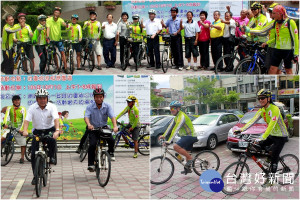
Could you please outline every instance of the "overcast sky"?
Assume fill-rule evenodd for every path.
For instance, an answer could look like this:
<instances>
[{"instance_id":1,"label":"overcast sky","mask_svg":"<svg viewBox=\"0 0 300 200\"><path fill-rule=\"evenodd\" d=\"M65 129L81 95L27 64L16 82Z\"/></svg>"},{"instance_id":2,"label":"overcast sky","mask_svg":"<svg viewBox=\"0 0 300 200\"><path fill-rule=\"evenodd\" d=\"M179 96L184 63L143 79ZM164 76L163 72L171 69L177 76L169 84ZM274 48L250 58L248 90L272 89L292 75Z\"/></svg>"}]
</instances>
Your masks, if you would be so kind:
<instances>
[{"instance_id":1,"label":"overcast sky","mask_svg":"<svg viewBox=\"0 0 300 200\"><path fill-rule=\"evenodd\" d=\"M170 88L170 86L169 79L170 75L154 75L152 76L153 78L153 82L155 82L159 83L157 87L156 88L156 89L165 88Z\"/></svg>"}]
</instances>

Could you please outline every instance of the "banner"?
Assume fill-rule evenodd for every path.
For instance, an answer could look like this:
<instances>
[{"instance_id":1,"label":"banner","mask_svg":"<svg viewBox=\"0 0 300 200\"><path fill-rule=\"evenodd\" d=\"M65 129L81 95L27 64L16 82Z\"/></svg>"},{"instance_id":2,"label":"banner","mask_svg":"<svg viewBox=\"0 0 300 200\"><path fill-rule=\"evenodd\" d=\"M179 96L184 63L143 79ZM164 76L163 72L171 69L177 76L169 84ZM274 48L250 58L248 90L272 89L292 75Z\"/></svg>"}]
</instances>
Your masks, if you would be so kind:
<instances>
[{"instance_id":1,"label":"banner","mask_svg":"<svg viewBox=\"0 0 300 200\"><path fill-rule=\"evenodd\" d=\"M74 139L80 139L85 131L86 127L84 120L84 113L87 106L94 102L93 95L93 90L96 88L103 88L105 92L104 102L109 103L112 107L116 116L127 106L126 99L129 95L135 95L138 99L140 104L139 108L140 112L140 119L141 123L149 123L150 109L150 80L149 76L103 76L82 76L60 75L30 75L26 76L1 76L1 108L12 105L12 101L11 100L13 95L20 95L21 99L21 106L24 106L26 109L35 102L35 93L37 89L42 88L47 89L49 93L49 100L51 101L57 106L58 112L69 111L69 116L67 119L67 124L69 128L65 127L63 128L64 132L59 139L73 140ZM121 120L128 123L128 117L126 114ZM127 87L121 87L120 80L121 79L126 81L121 83ZM108 124L111 124L110 119Z\"/></svg>"},{"instance_id":2,"label":"banner","mask_svg":"<svg viewBox=\"0 0 300 200\"><path fill-rule=\"evenodd\" d=\"M144 21L149 18L148 14L148 10L152 9L156 10L156 18L162 19L165 21L171 17L170 10L174 6L178 7L179 11L178 16L180 18L186 19L186 14L188 11L192 11L194 15L194 18L199 19L199 13L203 10L208 12L208 21L214 21L213 16L213 12L218 9L221 13L221 18L224 18L224 14L227 10L226 9L226 5L231 6L231 11L235 17L240 15L240 11L244 8L248 9L248 1L242 0L244 1L233 1L229 2L225 1L217 1L213 0L207 1L173 1L151 0L149 1L141 0L138 1L123 1L122 4L123 12L128 12L131 17L134 14L140 14L140 19L144 19Z\"/></svg>"}]
</instances>

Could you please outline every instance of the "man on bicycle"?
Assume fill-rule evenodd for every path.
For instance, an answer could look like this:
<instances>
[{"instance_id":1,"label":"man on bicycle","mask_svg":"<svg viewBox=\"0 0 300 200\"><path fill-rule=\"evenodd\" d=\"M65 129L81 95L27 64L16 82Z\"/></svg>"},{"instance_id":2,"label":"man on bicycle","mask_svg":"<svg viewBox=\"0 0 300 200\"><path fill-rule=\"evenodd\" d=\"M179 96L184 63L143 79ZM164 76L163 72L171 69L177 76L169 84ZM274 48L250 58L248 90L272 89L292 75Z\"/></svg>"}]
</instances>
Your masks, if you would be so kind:
<instances>
[{"instance_id":1,"label":"man on bicycle","mask_svg":"<svg viewBox=\"0 0 300 200\"><path fill-rule=\"evenodd\" d=\"M71 17L71 21L72 23L68 25L68 29L67 27L68 33L68 37L72 42L72 47L76 52L77 66L77 70L85 70L81 68L81 57L80 52L81 54L81 43L80 43L82 40L82 30L80 24L77 23L79 17L77 14L73 14Z\"/></svg>"},{"instance_id":2,"label":"man on bicycle","mask_svg":"<svg viewBox=\"0 0 300 200\"><path fill-rule=\"evenodd\" d=\"M88 169L90 172L94 172L95 168L94 162L95 158L95 153L97 141L99 140L99 136L93 130L96 128L108 128L107 123L108 117L110 118L113 124L113 131L116 132L118 131L116 120L112 107L110 105L103 101L104 100L105 94L104 90L100 88L98 88L93 91L94 98L94 102L87 106L84 119L88 129L87 132L89 136L88 162ZM112 162L113 161L115 161L114 152L114 140L112 136L112 134L110 138L111 139L106 139L106 140L108 144L108 153L110 154Z\"/></svg>"},{"instance_id":3,"label":"man on bicycle","mask_svg":"<svg viewBox=\"0 0 300 200\"><path fill-rule=\"evenodd\" d=\"M167 27L171 36L171 51L174 58L175 69L179 69L179 67L182 71L184 64L183 57L182 40L180 22L181 19L177 17L178 12L178 8L176 7L172 7L170 11L171 11L171 18L169 18L166 22L166 24L164 24L163 20L161 21L162 25L163 28Z\"/></svg>"},{"instance_id":4,"label":"man on bicycle","mask_svg":"<svg viewBox=\"0 0 300 200\"><path fill-rule=\"evenodd\" d=\"M97 15L98 14L94 11L91 11L90 14L90 20L84 22L83 31L87 31L87 38L90 39L96 39L96 41L93 45L93 52L94 50L97 56L98 69L100 70L102 69L100 65L101 65L101 57L103 54L103 50L100 42L101 30L101 23L98 21L96 21Z\"/></svg>"},{"instance_id":5,"label":"man on bicycle","mask_svg":"<svg viewBox=\"0 0 300 200\"><path fill-rule=\"evenodd\" d=\"M21 41L19 42L25 43L24 48L26 55L31 61L33 65L33 72L34 70L34 65L35 67L34 60L33 47L31 43L31 39L33 35L30 25L26 24L26 14L22 13L21 12L18 16L18 20L21 28L22 29L17 32L16 33L16 41ZM20 45L16 48L20 49ZM27 70L29 69L25 69L23 70Z\"/></svg>"},{"instance_id":6,"label":"man on bicycle","mask_svg":"<svg viewBox=\"0 0 300 200\"><path fill-rule=\"evenodd\" d=\"M128 132L132 134L132 138L134 141L135 152L134 153L133 158L137 158L138 146L138 141L140 126L139 115L139 111L137 107L135 106L135 102L138 106L138 101L136 97L132 95L130 95L126 100L128 106L116 117L116 121L117 120L121 117L127 113L128 113L129 123L126 127L127 130L128 128ZM124 147L129 147L128 141L124 135L122 135L123 139L124 139L125 143Z\"/></svg>"},{"instance_id":7,"label":"man on bicycle","mask_svg":"<svg viewBox=\"0 0 300 200\"><path fill-rule=\"evenodd\" d=\"M262 108L258 110L254 117L243 127L239 130L236 130L235 133L244 132L254 124L262 117L268 126L264 134L258 139L257 143L264 147L272 145L271 152L271 173L274 174L276 173L280 153L284 146L284 145L288 138L288 132L281 114L279 109L273 102L271 98L271 92L266 89L261 89L257 94L259 102ZM261 187L269 187L273 184L268 180L270 180L268 176L265 182Z\"/></svg>"},{"instance_id":8,"label":"man on bicycle","mask_svg":"<svg viewBox=\"0 0 300 200\"><path fill-rule=\"evenodd\" d=\"M164 139L168 134L169 136L168 140L166 143L170 144L171 142L174 138L177 132L181 138L177 143L173 145L174 150L180 154L186 157L187 162L186 162L184 170L180 173L190 173L193 171L190 169L192 165L192 157L190 154L191 149L192 151L193 145L194 143L198 141L195 133L193 125L190 119L185 113L181 111L181 108L182 104L178 101L172 101L169 106L170 106L170 110L172 115L175 116L175 117L168 127L164 134L158 138L160 139Z\"/></svg>"},{"instance_id":9,"label":"man on bicycle","mask_svg":"<svg viewBox=\"0 0 300 200\"><path fill-rule=\"evenodd\" d=\"M21 156L20 163L23 164L24 162L24 157L26 149L26 142L25 137L21 135L21 134L23 131L24 122L26 114L26 110L25 107L21 106L21 99L19 95L15 95L12 97L12 101L13 105L12 106L8 106L6 110L3 122L4 128L8 128L8 116L10 119L10 123L13 128L15 128L19 129L20 134L18 134L17 134L14 136L17 144L20 146L21 146Z\"/></svg>"},{"instance_id":10,"label":"man on bicycle","mask_svg":"<svg viewBox=\"0 0 300 200\"><path fill-rule=\"evenodd\" d=\"M28 130L29 122L32 121L32 125L34 129L33 134L38 136L42 134L47 135L51 132L53 133L53 137L46 140L47 145L48 143L49 150L50 164L56 164L56 159L54 158L56 147L56 140L59 136L60 129L59 128L59 118L57 108L53 103L50 103L48 98L49 94L47 90L43 89L38 89L35 94L36 98L36 103L32 104L29 108L27 114L24 124L24 131L23 135L26 136L28 135ZM33 137L32 144L31 159L32 169L34 174L35 162L35 152L38 150L39 146L38 142L35 137ZM32 185L36 184L35 183L35 178L32 179Z\"/></svg>"},{"instance_id":11,"label":"man on bicycle","mask_svg":"<svg viewBox=\"0 0 300 200\"><path fill-rule=\"evenodd\" d=\"M52 43L57 47L61 54L61 58L64 66L64 71L66 74L70 73L70 72L67 67L66 59L65 55L64 48L63 44L61 40L61 26L67 27L67 25L61 17L60 19L61 12L61 8L59 7L55 7L53 14L53 16L49 18L48 17L46 21L47 33L47 40L51 42L49 43L52 44Z\"/></svg>"},{"instance_id":12,"label":"man on bicycle","mask_svg":"<svg viewBox=\"0 0 300 200\"><path fill-rule=\"evenodd\" d=\"M46 34L46 21L47 17L44 15L39 15L38 18L39 24L34 32L32 40L34 45L35 44L36 44L35 47L37 53L40 59L40 66L39 64L40 69L40 73L43 74L45 70L47 58L46 43L47 45L46 39L47 35Z\"/></svg>"}]
</instances>

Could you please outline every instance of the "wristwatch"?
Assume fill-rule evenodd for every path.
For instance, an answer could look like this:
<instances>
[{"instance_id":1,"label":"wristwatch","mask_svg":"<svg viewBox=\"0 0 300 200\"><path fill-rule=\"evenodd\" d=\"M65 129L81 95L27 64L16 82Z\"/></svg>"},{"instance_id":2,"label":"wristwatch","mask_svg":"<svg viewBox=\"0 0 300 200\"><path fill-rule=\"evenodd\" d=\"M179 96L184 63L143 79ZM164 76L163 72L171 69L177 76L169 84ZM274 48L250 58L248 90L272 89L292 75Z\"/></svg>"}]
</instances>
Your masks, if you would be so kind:
<instances>
[{"instance_id":1,"label":"wristwatch","mask_svg":"<svg viewBox=\"0 0 300 200\"><path fill-rule=\"evenodd\" d=\"M56 131L60 131L60 129L56 129Z\"/></svg>"}]
</instances>

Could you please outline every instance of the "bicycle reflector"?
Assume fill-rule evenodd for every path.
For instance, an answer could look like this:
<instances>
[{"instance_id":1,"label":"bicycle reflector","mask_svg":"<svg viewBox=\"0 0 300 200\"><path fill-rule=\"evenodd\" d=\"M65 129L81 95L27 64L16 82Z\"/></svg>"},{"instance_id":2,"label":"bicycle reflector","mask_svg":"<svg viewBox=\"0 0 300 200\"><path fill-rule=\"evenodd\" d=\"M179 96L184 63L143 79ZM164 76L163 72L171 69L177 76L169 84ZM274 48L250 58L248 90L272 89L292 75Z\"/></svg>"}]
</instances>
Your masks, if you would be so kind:
<instances>
[{"instance_id":1,"label":"bicycle reflector","mask_svg":"<svg viewBox=\"0 0 300 200\"><path fill-rule=\"evenodd\" d=\"M39 141L39 137L37 135L36 137L36 141Z\"/></svg>"}]
</instances>

